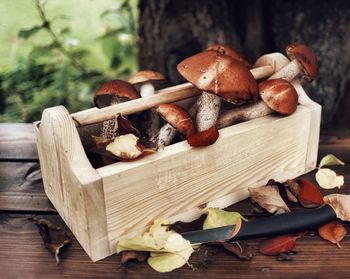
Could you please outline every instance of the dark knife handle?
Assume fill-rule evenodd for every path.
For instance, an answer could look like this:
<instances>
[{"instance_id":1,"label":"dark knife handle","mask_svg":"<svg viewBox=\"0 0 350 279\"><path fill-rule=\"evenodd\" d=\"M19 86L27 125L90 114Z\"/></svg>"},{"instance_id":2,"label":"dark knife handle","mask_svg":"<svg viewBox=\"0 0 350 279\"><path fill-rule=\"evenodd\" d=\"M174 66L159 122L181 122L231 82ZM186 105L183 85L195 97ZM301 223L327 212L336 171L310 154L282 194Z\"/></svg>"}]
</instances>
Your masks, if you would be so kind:
<instances>
[{"instance_id":1,"label":"dark knife handle","mask_svg":"<svg viewBox=\"0 0 350 279\"><path fill-rule=\"evenodd\" d=\"M255 221L245 222L243 220L241 228L237 235L229 241L233 241L243 239L264 237L287 234L291 234L300 232L305 231L310 229L314 229L335 219L336 219L336 214L330 205L325 205L321 207L316 209L312 209L300 212L291 212L272 216L265 219Z\"/></svg>"}]
</instances>

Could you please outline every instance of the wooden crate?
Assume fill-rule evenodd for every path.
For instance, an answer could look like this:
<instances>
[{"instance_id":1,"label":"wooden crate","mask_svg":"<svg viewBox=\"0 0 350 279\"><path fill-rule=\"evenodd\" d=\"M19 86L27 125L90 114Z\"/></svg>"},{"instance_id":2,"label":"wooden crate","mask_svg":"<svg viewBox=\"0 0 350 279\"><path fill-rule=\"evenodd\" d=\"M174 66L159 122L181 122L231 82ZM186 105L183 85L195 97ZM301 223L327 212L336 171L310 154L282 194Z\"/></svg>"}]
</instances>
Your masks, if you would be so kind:
<instances>
[{"instance_id":1,"label":"wooden crate","mask_svg":"<svg viewBox=\"0 0 350 279\"><path fill-rule=\"evenodd\" d=\"M61 106L44 110L41 122L35 123L38 150L46 194L92 260L96 261L114 253L118 239L140 233L156 218L167 218L173 221L180 220L187 221L192 220L204 212L206 207L224 207L248 197L248 187L255 187L263 185L270 179L281 181L301 175L314 169L316 165L319 135L321 108L317 103L311 101L299 106L295 113L287 117L270 115L219 130L220 136L214 145L203 148L192 148L185 141L174 144L156 153L131 162L120 162L96 169L92 167L86 156L75 122L67 110ZM133 111L128 104L115 105L114 112ZM304 92L298 80L293 82L298 93ZM95 113L96 109L91 109L91 114Z\"/></svg>"}]
</instances>

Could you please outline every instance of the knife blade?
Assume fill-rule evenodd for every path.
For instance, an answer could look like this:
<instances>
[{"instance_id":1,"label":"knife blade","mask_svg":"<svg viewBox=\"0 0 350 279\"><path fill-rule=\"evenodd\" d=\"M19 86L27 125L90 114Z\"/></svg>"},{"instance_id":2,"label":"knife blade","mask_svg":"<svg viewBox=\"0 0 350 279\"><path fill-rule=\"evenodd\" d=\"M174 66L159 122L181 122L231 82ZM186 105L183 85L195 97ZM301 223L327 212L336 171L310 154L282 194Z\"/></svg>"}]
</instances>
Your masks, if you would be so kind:
<instances>
[{"instance_id":1,"label":"knife blade","mask_svg":"<svg viewBox=\"0 0 350 279\"><path fill-rule=\"evenodd\" d=\"M232 225L209 229L193 231L181 233L184 238L190 241L191 244L199 244L217 241L234 241L238 240L272 236L296 233L311 229L316 228L333 220L336 219L336 214L331 206L325 205L315 209L311 209L298 212L292 212L276 215L259 220L247 222L243 221L240 229L234 237L231 237L236 225Z\"/></svg>"}]
</instances>

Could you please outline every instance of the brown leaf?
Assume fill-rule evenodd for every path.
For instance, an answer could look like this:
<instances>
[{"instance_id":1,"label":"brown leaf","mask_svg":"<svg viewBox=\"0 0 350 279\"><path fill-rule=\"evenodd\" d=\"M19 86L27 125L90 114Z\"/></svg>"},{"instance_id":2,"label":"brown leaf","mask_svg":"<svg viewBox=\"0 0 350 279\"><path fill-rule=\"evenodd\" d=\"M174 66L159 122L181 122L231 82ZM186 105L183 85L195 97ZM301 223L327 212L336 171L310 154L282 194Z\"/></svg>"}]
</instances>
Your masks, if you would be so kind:
<instances>
[{"instance_id":1,"label":"brown leaf","mask_svg":"<svg viewBox=\"0 0 350 279\"><path fill-rule=\"evenodd\" d=\"M270 213L274 213L278 214L288 212L290 211L288 207L283 200L280 195L278 188L275 186L260 186L262 187L252 188L248 188L251 197L253 201L257 203L262 207L268 211Z\"/></svg>"},{"instance_id":2,"label":"brown leaf","mask_svg":"<svg viewBox=\"0 0 350 279\"><path fill-rule=\"evenodd\" d=\"M296 238L298 237L292 237L288 235L282 235L284 236L280 236L263 241L260 245L259 250L261 254L268 255L278 255L282 253L287 253L291 251L295 248L296 244Z\"/></svg>"},{"instance_id":3,"label":"brown leaf","mask_svg":"<svg viewBox=\"0 0 350 279\"><path fill-rule=\"evenodd\" d=\"M332 207L335 212L337 216L337 218L341 219L343 221L350 221L350 195L335 194L331 194L324 197L324 202Z\"/></svg>"},{"instance_id":4,"label":"brown leaf","mask_svg":"<svg viewBox=\"0 0 350 279\"><path fill-rule=\"evenodd\" d=\"M204 131L199 132L195 134L191 135L187 138L187 140L190 146L195 147L202 147L211 145L215 143L219 136L219 133L216 127L214 126Z\"/></svg>"},{"instance_id":5,"label":"brown leaf","mask_svg":"<svg viewBox=\"0 0 350 279\"><path fill-rule=\"evenodd\" d=\"M137 260L139 262L144 262L149 256L149 252L143 251L123 251L122 254L121 263L123 264L133 260Z\"/></svg>"},{"instance_id":6,"label":"brown leaf","mask_svg":"<svg viewBox=\"0 0 350 279\"><path fill-rule=\"evenodd\" d=\"M133 134L137 137L140 138L141 138L141 134L140 133L132 124L128 119L120 114L117 114L116 117L116 123L117 125L116 130L118 134L118 135Z\"/></svg>"},{"instance_id":7,"label":"brown leaf","mask_svg":"<svg viewBox=\"0 0 350 279\"><path fill-rule=\"evenodd\" d=\"M249 246L247 242L239 241L241 242L220 242L217 244L221 244L224 248L232 253L242 260L247 260L247 261L251 260L254 256L253 250L251 246Z\"/></svg>"},{"instance_id":8,"label":"brown leaf","mask_svg":"<svg viewBox=\"0 0 350 279\"><path fill-rule=\"evenodd\" d=\"M39 230L39 232L44 242L45 247L54 255L56 260L57 264L59 264L59 258L58 256L61 249L65 246L71 243L71 239L67 232L61 228L54 225L49 221L45 219L41 218L33 217L28 219L32 221L35 223Z\"/></svg>"},{"instance_id":9,"label":"brown leaf","mask_svg":"<svg viewBox=\"0 0 350 279\"><path fill-rule=\"evenodd\" d=\"M319 228L318 229L319 236L326 240L330 241L331 243L336 244L341 249L340 242L345 236L347 232L345 228L340 222L336 221L329 222L331 223L326 224Z\"/></svg>"},{"instance_id":10,"label":"brown leaf","mask_svg":"<svg viewBox=\"0 0 350 279\"><path fill-rule=\"evenodd\" d=\"M287 180L286 184L288 188L287 189L291 191L291 192L298 200L303 207L307 208L311 208L318 207L323 204L324 204L323 197L323 196L320 191L314 184L309 181L305 179L301 179L296 182L293 180Z\"/></svg>"}]
</instances>

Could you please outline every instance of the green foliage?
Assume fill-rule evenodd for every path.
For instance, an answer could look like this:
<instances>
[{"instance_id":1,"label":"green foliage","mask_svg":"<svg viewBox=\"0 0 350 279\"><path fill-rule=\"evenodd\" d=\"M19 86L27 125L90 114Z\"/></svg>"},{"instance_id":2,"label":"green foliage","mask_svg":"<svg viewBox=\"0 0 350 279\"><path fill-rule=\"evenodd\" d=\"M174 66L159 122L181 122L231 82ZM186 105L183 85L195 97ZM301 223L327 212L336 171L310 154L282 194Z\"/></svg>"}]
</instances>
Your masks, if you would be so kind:
<instances>
[{"instance_id":1,"label":"green foliage","mask_svg":"<svg viewBox=\"0 0 350 279\"><path fill-rule=\"evenodd\" d=\"M55 15L50 18L46 15L44 1L35 0L33 8L37 8L41 23L18 31L18 38L27 42L31 47L29 54L24 57L19 57L15 67L9 71L0 71L0 122L8 122L17 121L31 122L40 119L43 109L58 105L62 105L72 112L87 108L92 105L92 95L101 82L114 78L125 78L135 71L137 66L136 57L136 1L118 1L119 5L113 7L103 12L100 16L105 30L99 34L94 41L95 46L100 49L98 56L108 61L107 68L95 68L95 59L92 59L91 46L70 37L71 29L68 16L62 15ZM38 32L47 34L49 39L45 44L34 42ZM53 21L63 18L67 21L67 25L58 29L54 28ZM86 26L86 32L89 32L89 26Z\"/></svg>"}]
</instances>

